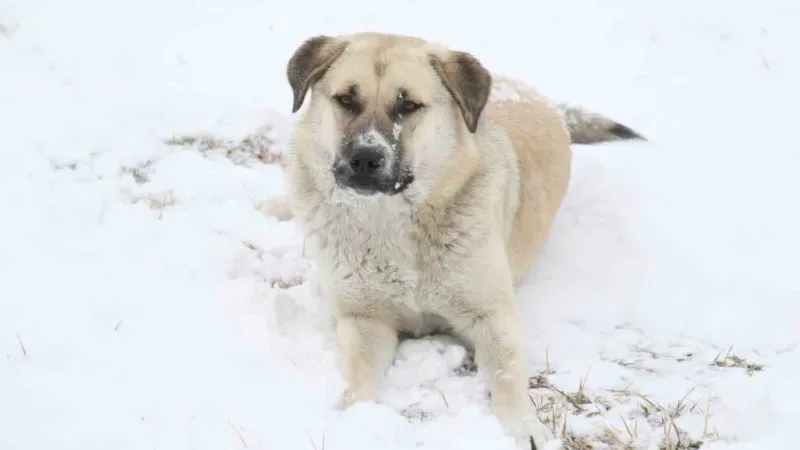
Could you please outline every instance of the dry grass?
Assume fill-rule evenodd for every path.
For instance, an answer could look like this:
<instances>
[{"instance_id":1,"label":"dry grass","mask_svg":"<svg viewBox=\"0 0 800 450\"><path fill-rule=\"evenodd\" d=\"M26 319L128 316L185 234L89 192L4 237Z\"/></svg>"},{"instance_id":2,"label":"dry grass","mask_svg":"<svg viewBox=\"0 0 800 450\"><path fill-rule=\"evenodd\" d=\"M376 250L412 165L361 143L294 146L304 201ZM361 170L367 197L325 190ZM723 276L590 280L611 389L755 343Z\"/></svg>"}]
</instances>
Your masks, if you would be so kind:
<instances>
[{"instance_id":1,"label":"dry grass","mask_svg":"<svg viewBox=\"0 0 800 450\"><path fill-rule=\"evenodd\" d=\"M73 171L77 170L78 166L78 162L67 163L61 164L63 163L57 163L51 160L50 159L50 164L53 169L57 171L64 170L68 170Z\"/></svg>"},{"instance_id":2,"label":"dry grass","mask_svg":"<svg viewBox=\"0 0 800 450\"><path fill-rule=\"evenodd\" d=\"M163 217L163 213L166 208L177 203L173 195L172 190L170 190L162 197L157 198L155 197L146 197L142 200L152 209L158 213L157 220L161 220Z\"/></svg>"},{"instance_id":3,"label":"dry grass","mask_svg":"<svg viewBox=\"0 0 800 450\"><path fill-rule=\"evenodd\" d=\"M286 164L283 155L277 151L278 143L270 134L273 129L269 126L264 126L238 141L216 138L208 134L190 135L175 135L164 142L171 146L195 150L206 156L210 154L219 154L231 160L234 164L248 166L256 163L269 164Z\"/></svg>"},{"instance_id":4,"label":"dry grass","mask_svg":"<svg viewBox=\"0 0 800 450\"><path fill-rule=\"evenodd\" d=\"M601 403L597 398L586 393L586 383L591 367L587 371L586 375L580 379L577 391L573 392L566 392L561 390L550 384L545 375L552 372L548 364L547 369L529 380L529 386L533 389L540 389L542 388L550 390L559 394L575 408L578 412L583 412L586 405L591 405ZM541 411L547 410L547 405L541 405L536 408Z\"/></svg>"},{"instance_id":5,"label":"dry grass","mask_svg":"<svg viewBox=\"0 0 800 450\"><path fill-rule=\"evenodd\" d=\"M568 433L566 434L562 434L562 446L564 450L593 450L594 446L585 438L577 436Z\"/></svg>"},{"instance_id":6,"label":"dry grass","mask_svg":"<svg viewBox=\"0 0 800 450\"><path fill-rule=\"evenodd\" d=\"M134 181L138 184L142 184L146 183L150 181L150 175L153 161L149 160L145 162L134 167L123 167L119 170L121 174L129 174L133 177Z\"/></svg>"},{"instance_id":7,"label":"dry grass","mask_svg":"<svg viewBox=\"0 0 800 450\"><path fill-rule=\"evenodd\" d=\"M287 279L279 275L277 275L265 280L265 282L269 284L271 288L287 289L301 285L307 280L300 274L295 274ZM259 259L261 261L263 252L260 248L251 242L247 241L241 241L246 248L256 253Z\"/></svg>"},{"instance_id":8,"label":"dry grass","mask_svg":"<svg viewBox=\"0 0 800 450\"><path fill-rule=\"evenodd\" d=\"M545 360L546 364L545 369L542 373L546 375L553 374L555 373L551 366L549 356L549 348L546 348L545 353Z\"/></svg>"},{"instance_id":9,"label":"dry grass","mask_svg":"<svg viewBox=\"0 0 800 450\"><path fill-rule=\"evenodd\" d=\"M321 440L321 446L319 450L325 450L326 442L326 438L325 431L324 428L322 433ZM314 450L317 450L317 447L313 439L311 439L310 435L308 435Z\"/></svg>"},{"instance_id":10,"label":"dry grass","mask_svg":"<svg viewBox=\"0 0 800 450\"><path fill-rule=\"evenodd\" d=\"M578 390L574 393L565 395L570 402L577 407L580 408L580 405L590 404L597 403L595 398L588 396L585 388L591 366L585 376L581 378L579 383Z\"/></svg>"},{"instance_id":11,"label":"dry grass","mask_svg":"<svg viewBox=\"0 0 800 450\"><path fill-rule=\"evenodd\" d=\"M165 141L167 145L185 150L192 150L200 152L203 156L207 157L211 154L218 154L227 158L237 165L248 166L255 164L285 164L283 155L277 151L278 142L270 136L271 127L263 126L239 141L220 139L207 134L189 135L175 135ZM152 159L132 167L123 167L119 170L122 175L129 174L137 184L144 184L149 182L155 163ZM58 165L52 162L54 169L62 169L77 170L77 163Z\"/></svg>"},{"instance_id":12,"label":"dry grass","mask_svg":"<svg viewBox=\"0 0 800 450\"><path fill-rule=\"evenodd\" d=\"M23 356L27 357L28 353L23 341L19 333L15 333L15 335L18 341Z\"/></svg>"},{"instance_id":13,"label":"dry grass","mask_svg":"<svg viewBox=\"0 0 800 450\"><path fill-rule=\"evenodd\" d=\"M771 70L771 66L764 52L760 47L759 50L759 54L760 54L763 67L767 70Z\"/></svg>"},{"instance_id":14,"label":"dry grass","mask_svg":"<svg viewBox=\"0 0 800 450\"><path fill-rule=\"evenodd\" d=\"M739 357L732 353L732 347L730 347L724 356L721 359L722 353L718 354L712 363L713 366L728 368L741 368L745 370L747 374L752 376L754 372L763 370L763 366L749 361L744 358Z\"/></svg>"},{"instance_id":15,"label":"dry grass","mask_svg":"<svg viewBox=\"0 0 800 450\"><path fill-rule=\"evenodd\" d=\"M602 428L602 433L598 438L599 441L615 449L622 450L635 450L635 443L638 438L638 419L632 428L629 426L623 417L623 424L627 432L627 436L623 431L606 423Z\"/></svg>"},{"instance_id":16,"label":"dry grass","mask_svg":"<svg viewBox=\"0 0 800 450\"><path fill-rule=\"evenodd\" d=\"M561 438L564 450L593 450L596 446L618 450L638 450L647 447L641 438L648 438L640 434L640 425L644 420L649 423L649 429L662 428L663 438L659 445L659 450L692 450L699 449L705 441L719 439L719 434L716 429L709 431L710 396L705 409L704 426L702 433L702 441L692 439L687 431L680 428L676 421L679 416L696 411L698 404L687 400L695 388L690 389L676 404L663 406L632 388L632 384L619 389L603 389L609 394L595 393L588 393L586 385L588 374L581 378L576 392L565 392L553 386L543 372L529 380L531 389L548 390L556 394L551 396L543 395L533 401L538 412L544 416L544 422L550 426L554 434ZM622 426L606 423L600 427L597 433L588 436L575 434L568 424L569 419L581 416L588 418L605 414L612 410L612 405L634 404L639 401L639 411L628 417L619 416Z\"/></svg>"},{"instance_id":17,"label":"dry grass","mask_svg":"<svg viewBox=\"0 0 800 450\"><path fill-rule=\"evenodd\" d=\"M627 367L632 365L634 363L629 361L628 361L623 358L618 358L613 360L612 361L612 362L619 365L623 367Z\"/></svg>"},{"instance_id":18,"label":"dry grass","mask_svg":"<svg viewBox=\"0 0 800 450\"><path fill-rule=\"evenodd\" d=\"M701 448L703 444L722 439L718 430L710 424L711 396L698 402L689 399L696 387L691 389L675 403L661 405L644 393L636 391L631 381L627 386L611 389L602 389L598 392L589 392L586 385L588 374L581 379L575 392L565 392L551 385L545 374L552 372L548 356L547 368L531 379L531 389L549 390L559 395L548 397L545 393L535 404L537 409L552 426L555 434L558 428L565 449L586 450L596 448L610 448L616 450L638 450L651 447L655 438L658 450L693 450ZM654 373L660 369L647 365L648 360L660 360L660 367L672 360L676 363L684 363L696 357L694 353L661 352L647 345L636 345L631 348L637 355L632 359L619 357L602 360L632 370ZM756 372L763 370L764 366L736 355L729 348L727 352L721 352L709 365L713 367L741 369L751 376ZM598 432L576 435L566 426L567 420L573 421L580 416L595 422ZM702 430L691 430L682 428L679 418L689 415L697 416L702 414ZM610 414L619 414L620 422L597 424L597 415L607 419ZM642 424L646 424L647 434L642 433ZM638 406L637 410L630 411L629 406ZM614 410L621 405L620 412Z\"/></svg>"},{"instance_id":19,"label":"dry grass","mask_svg":"<svg viewBox=\"0 0 800 450\"><path fill-rule=\"evenodd\" d=\"M166 144L184 151L196 151L207 157L213 154L220 155L228 159L235 164L247 167L263 164L285 164L284 157L278 150L279 142L271 136L272 127L265 125L238 141L216 138L208 134L188 135L176 135L165 141ZM156 194L132 195L132 202L143 202L158 213L157 219L162 220L165 209L178 203L171 190L165 194ZM120 176L130 175L136 184L141 185L149 183L157 164L158 160L148 160L133 166L126 166L119 168ZM77 170L80 163L58 164L51 161L53 168L57 170Z\"/></svg>"},{"instance_id":20,"label":"dry grass","mask_svg":"<svg viewBox=\"0 0 800 450\"><path fill-rule=\"evenodd\" d=\"M685 450L700 449L702 442L691 439L686 431L679 428L675 421L677 418L685 412L688 405L686 401L688 397L697 387L693 387L687 394L672 407L665 407L656 403L639 393L636 394L646 402L641 405L647 416L652 416L654 419L650 422L660 423L663 429L664 439L659 448L661 450ZM696 403L688 409L691 413L697 406ZM705 422L707 423L709 412L707 408L705 418Z\"/></svg>"},{"instance_id":21,"label":"dry grass","mask_svg":"<svg viewBox=\"0 0 800 450\"><path fill-rule=\"evenodd\" d=\"M267 281L272 288L284 289L288 289L297 286L302 285L305 281L304 277L298 274L296 274L286 279L280 276L272 277Z\"/></svg>"},{"instance_id":22,"label":"dry grass","mask_svg":"<svg viewBox=\"0 0 800 450\"><path fill-rule=\"evenodd\" d=\"M230 426L236 434L237 436L244 448L248 448L248 446L239 429L229 420L228 422Z\"/></svg>"}]
</instances>

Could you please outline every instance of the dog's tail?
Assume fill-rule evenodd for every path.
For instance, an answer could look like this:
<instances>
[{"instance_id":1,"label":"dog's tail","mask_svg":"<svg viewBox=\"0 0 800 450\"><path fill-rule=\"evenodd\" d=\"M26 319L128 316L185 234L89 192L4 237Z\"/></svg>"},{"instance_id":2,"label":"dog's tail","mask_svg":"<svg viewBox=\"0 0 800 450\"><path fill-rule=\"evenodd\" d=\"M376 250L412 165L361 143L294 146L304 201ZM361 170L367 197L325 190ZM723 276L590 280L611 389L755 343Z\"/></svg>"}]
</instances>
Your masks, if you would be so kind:
<instances>
[{"instance_id":1,"label":"dog's tail","mask_svg":"<svg viewBox=\"0 0 800 450\"><path fill-rule=\"evenodd\" d=\"M601 114L596 113L577 107L566 104L560 104L556 107L561 113L569 133L570 137L572 143L581 144L591 144L609 141L628 140L638 140L647 141L642 135L628 127L613 120Z\"/></svg>"}]
</instances>

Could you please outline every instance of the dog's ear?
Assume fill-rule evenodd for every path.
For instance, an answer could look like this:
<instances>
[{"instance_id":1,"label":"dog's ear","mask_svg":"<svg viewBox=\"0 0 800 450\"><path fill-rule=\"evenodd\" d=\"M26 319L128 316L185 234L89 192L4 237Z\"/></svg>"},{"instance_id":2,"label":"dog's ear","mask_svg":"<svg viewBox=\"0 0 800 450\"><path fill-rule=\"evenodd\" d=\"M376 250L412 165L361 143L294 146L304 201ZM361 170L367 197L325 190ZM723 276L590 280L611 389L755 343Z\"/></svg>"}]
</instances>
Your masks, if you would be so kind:
<instances>
[{"instance_id":1,"label":"dog's ear","mask_svg":"<svg viewBox=\"0 0 800 450\"><path fill-rule=\"evenodd\" d=\"M454 51L443 59L431 55L430 62L442 81L461 109L463 118L470 133L475 133L480 116L488 100L491 88L492 78L488 70L482 65L478 59L466 52Z\"/></svg>"},{"instance_id":2,"label":"dog's ear","mask_svg":"<svg viewBox=\"0 0 800 450\"><path fill-rule=\"evenodd\" d=\"M287 66L287 77L293 92L293 102L292 113L297 112L303 103L308 90L325 72L342 53L348 44L333 37L320 35L312 37L303 42L290 59Z\"/></svg>"}]
</instances>

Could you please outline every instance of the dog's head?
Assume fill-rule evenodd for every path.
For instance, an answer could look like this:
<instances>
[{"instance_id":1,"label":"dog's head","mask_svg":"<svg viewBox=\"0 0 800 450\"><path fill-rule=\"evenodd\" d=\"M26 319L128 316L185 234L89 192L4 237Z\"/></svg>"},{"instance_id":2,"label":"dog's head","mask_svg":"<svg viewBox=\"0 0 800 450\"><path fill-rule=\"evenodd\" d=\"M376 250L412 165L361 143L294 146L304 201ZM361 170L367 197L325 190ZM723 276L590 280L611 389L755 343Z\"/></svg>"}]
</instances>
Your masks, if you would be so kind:
<instances>
[{"instance_id":1,"label":"dog's head","mask_svg":"<svg viewBox=\"0 0 800 450\"><path fill-rule=\"evenodd\" d=\"M458 158L455 153L465 134L475 133L490 92L491 76L476 58L465 52L455 51L411 37L370 33L339 37L319 36L305 40L288 62L287 75L294 97L293 112L299 111L304 102L307 92L311 91L308 109L300 122L306 142L304 159L317 170L326 172L324 177L336 187L351 190L361 195L395 195L413 186L426 193Z\"/></svg>"}]
</instances>

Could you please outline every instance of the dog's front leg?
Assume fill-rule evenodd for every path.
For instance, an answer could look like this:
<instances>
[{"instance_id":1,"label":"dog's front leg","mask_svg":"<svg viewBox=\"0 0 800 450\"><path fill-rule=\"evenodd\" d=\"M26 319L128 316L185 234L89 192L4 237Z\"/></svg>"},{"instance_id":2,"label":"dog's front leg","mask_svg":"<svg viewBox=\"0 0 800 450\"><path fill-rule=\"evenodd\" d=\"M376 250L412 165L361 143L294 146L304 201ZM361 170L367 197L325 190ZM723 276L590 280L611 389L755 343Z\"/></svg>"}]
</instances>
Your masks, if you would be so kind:
<instances>
[{"instance_id":1,"label":"dog's front leg","mask_svg":"<svg viewBox=\"0 0 800 450\"><path fill-rule=\"evenodd\" d=\"M528 393L529 380L525 370L524 353L522 335L513 303L513 295L506 294L484 303L492 306L476 312L469 325L467 334L475 348L475 356L478 366L487 376L491 391L491 402L493 411L508 433L516 439L521 448L532 448L538 450L546 450L561 448L555 443L545 447L548 443L554 439L553 434L538 418Z\"/></svg>"},{"instance_id":2,"label":"dog's front leg","mask_svg":"<svg viewBox=\"0 0 800 450\"><path fill-rule=\"evenodd\" d=\"M353 315L337 317L337 334L344 361L344 377L348 386L340 401L338 408L345 409L359 401L373 401L377 399L381 379L393 361L398 343L398 336L395 328L380 319Z\"/></svg>"}]
</instances>

